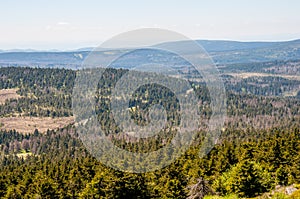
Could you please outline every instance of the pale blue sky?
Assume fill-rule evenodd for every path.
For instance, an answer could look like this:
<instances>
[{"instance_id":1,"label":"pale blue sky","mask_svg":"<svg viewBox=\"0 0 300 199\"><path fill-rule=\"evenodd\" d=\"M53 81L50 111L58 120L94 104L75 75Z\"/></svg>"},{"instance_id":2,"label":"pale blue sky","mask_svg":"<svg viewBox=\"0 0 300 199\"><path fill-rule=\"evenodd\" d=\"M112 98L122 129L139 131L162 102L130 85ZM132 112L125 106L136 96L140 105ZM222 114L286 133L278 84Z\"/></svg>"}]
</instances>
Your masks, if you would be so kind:
<instances>
[{"instance_id":1,"label":"pale blue sky","mask_svg":"<svg viewBox=\"0 0 300 199\"><path fill-rule=\"evenodd\" d=\"M2 0L0 8L0 49L25 48L48 49L69 49L87 46L96 46L112 36L122 32L144 27L152 27L163 28L176 31L194 39L225 39L246 41L261 40L290 40L300 38L300 0L294 0L190 0L115 0L87 0L83 1L69 0L12 0L6 1Z\"/></svg>"}]
</instances>

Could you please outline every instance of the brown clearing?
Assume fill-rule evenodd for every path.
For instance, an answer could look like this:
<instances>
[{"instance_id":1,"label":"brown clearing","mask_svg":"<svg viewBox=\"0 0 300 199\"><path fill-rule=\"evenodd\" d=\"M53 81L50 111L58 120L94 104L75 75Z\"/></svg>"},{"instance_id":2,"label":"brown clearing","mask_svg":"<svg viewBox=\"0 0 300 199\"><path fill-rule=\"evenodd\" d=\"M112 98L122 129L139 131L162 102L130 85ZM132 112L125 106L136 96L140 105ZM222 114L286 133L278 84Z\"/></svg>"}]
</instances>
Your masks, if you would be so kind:
<instances>
[{"instance_id":1,"label":"brown clearing","mask_svg":"<svg viewBox=\"0 0 300 199\"><path fill-rule=\"evenodd\" d=\"M228 75L231 75L235 77L239 77L245 79L243 78L256 77L272 77L270 76L276 77L280 77L292 80L300 80L300 76L296 75L290 75L276 74L260 73L254 73L248 72L250 73L228 73Z\"/></svg>"},{"instance_id":2,"label":"brown clearing","mask_svg":"<svg viewBox=\"0 0 300 199\"><path fill-rule=\"evenodd\" d=\"M3 117L5 118L0 118L1 129L10 130L14 129L19 132L24 133L33 133L35 129L37 129L41 132L45 132L49 129L53 129L62 128L72 123L74 123L74 117L61 117L57 118L45 117Z\"/></svg>"},{"instance_id":3,"label":"brown clearing","mask_svg":"<svg viewBox=\"0 0 300 199\"><path fill-rule=\"evenodd\" d=\"M12 89L1 89L0 92L0 104L4 104L5 102L5 100L10 99L16 99L21 97L20 95L16 93L19 90L16 88Z\"/></svg>"}]
</instances>

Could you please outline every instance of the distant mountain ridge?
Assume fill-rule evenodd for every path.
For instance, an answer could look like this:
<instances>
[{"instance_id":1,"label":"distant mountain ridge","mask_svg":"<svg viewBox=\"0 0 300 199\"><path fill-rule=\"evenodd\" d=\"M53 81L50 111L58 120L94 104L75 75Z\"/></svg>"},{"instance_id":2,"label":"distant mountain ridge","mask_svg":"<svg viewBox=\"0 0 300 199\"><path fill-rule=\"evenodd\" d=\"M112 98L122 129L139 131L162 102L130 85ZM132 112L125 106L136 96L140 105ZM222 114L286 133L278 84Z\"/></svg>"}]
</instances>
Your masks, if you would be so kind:
<instances>
[{"instance_id":1,"label":"distant mountain ridge","mask_svg":"<svg viewBox=\"0 0 300 199\"><path fill-rule=\"evenodd\" d=\"M214 40L196 40L196 42L202 46L206 50L216 63L220 65L227 64L261 62L281 60L296 60L300 59L300 40L277 42L242 42L236 41ZM49 51L37 51L32 49L9 51L0 51L0 66L15 65L31 65L56 67L58 66L71 68L75 65L80 65L93 48L93 46L70 51L59 51L55 50ZM173 49L183 49L188 48L187 41L180 41L176 42L172 42L159 44L154 46L159 48L170 47ZM197 52L192 49L189 49L192 54Z\"/></svg>"},{"instance_id":2,"label":"distant mountain ridge","mask_svg":"<svg viewBox=\"0 0 300 199\"><path fill-rule=\"evenodd\" d=\"M208 52L221 51L241 50L253 49L257 48L261 48L278 47L293 44L300 44L300 39L298 40L287 41L279 42L247 42L233 41L219 40L215 41L203 40L198 40L196 41L205 48Z\"/></svg>"},{"instance_id":3,"label":"distant mountain ridge","mask_svg":"<svg viewBox=\"0 0 300 199\"><path fill-rule=\"evenodd\" d=\"M255 42L249 41L244 41L222 40L195 40L198 44L202 46L206 51L211 52L225 51L238 50L244 50L256 48L275 47L296 43L300 44L300 39L295 39L297 40L283 41L253 41ZM27 49L15 49L1 50L0 48L0 53L19 52L72 52L91 51L97 48L95 47L82 47L82 48L67 50L51 49L47 50ZM183 44L187 41L178 41L174 42L172 42L162 43L154 46L161 46L159 47L174 45L185 45Z\"/></svg>"}]
</instances>

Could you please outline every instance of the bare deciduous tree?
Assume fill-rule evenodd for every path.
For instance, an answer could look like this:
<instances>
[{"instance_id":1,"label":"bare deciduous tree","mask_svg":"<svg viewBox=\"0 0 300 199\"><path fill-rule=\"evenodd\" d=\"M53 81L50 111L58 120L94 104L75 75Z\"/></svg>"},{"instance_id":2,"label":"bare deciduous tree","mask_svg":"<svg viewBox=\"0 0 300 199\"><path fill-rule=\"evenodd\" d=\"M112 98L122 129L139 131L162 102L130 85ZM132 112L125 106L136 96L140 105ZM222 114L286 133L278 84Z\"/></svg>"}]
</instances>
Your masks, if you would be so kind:
<instances>
[{"instance_id":1,"label":"bare deciduous tree","mask_svg":"<svg viewBox=\"0 0 300 199\"><path fill-rule=\"evenodd\" d=\"M188 192L189 197L186 199L203 199L206 195L210 195L214 194L213 190L210 187L207 181L205 180L202 177L198 179L196 184L188 186L189 194Z\"/></svg>"}]
</instances>

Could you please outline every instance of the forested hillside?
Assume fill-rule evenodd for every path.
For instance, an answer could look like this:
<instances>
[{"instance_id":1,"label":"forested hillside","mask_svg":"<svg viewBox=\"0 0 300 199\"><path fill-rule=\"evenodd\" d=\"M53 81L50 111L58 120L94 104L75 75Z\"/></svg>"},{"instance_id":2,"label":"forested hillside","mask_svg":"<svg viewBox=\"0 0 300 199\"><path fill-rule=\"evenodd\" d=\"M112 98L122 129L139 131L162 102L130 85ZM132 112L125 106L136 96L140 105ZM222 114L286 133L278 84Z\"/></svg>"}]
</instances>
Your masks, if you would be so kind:
<instances>
[{"instance_id":1,"label":"forested hillside","mask_svg":"<svg viewBox=\"0 0 300 199\"><path fill-rule=\"evenodd\" d=\"M30 133L8 129L5 123L1 123L0 138L0 198L143 198L183 198L208 195L223 196L232 194L237 197L260 197L264 194L271 193L276 187L292 185L297 187L300 183L300 99L297 95L286 95L286 91L298 90L299 80L277 77L253 77L239 78L233 75L223 74L227 97L227 119L221 135L213 149L205 157L200 158L199 153L206 127L200 128L192 145L178 160L161 170L139 174L128 173L115 170L102 164L87 151L79 138L75 125L71 122L62 128L41 132L38 128ZM15 89L18 97L10 97L0 104L0 113L1 119L12 118L22 120L22 117L59 119L68 116L72 116L72 91L77 71L62 69L48 69L23 67L0 68L0 90ZM144 139L140 142L129 137L118 137L120 130L114 122L110 113L109 106L111 92L116 83L128 70L122 69L108 69L99 81L98 88L95 94L96 105L95 109L100 123L107 133L117 135L113 138L114 144L129 151L138 152L152 151L164 146L168 143L174 132L164 131L161 135L167 136L157 136L153 139ZM132 119L139 125L147 124L147 107L152 104L160 103L167 108L168 121L175 126L180 118L177 113L178 103L175 96L169 93L168 89L154 85L146 85L136 90L129 106L132 111ZM200 81L194 82L189 81L200 101L199 110L204 126L211 117L210 96L205 84ZM289 198L300 198L300 190L293 193ZM163 97L165 101L157 101L158 97Z\"/></svg>"},{"instance_id":2,"label":"forested hillside","mask_svg":"<svg viewBox=\"0 0 300 199\"><path fill-rule=\"evenodd\" d=\"M228 130L222 135L222 139L207 156L202 159L198 157L200 143L196 143L176 162L161 170L142 174L132 174L114 170L101 164L86 151L78 139L73 127L68 127L57 131L49 131L45 134L41 134L37 131L30 135L26 135L13 131L1 131L0 138L1 149L0 184L1 189L0 196L6 198L113 198L187 198L190 192L189 186L196 184L201 177L206 180L205 185L214 191L210 194L219 194L224 195L233 193L243 197L253 197L273 189L278 185L289 185L300 182L300 143L299 139L300 133L298 126L287 129L272 129L263 131L247 130ZM27 153L27 156L19 156Z\"/></svg>"}]
</instances>

